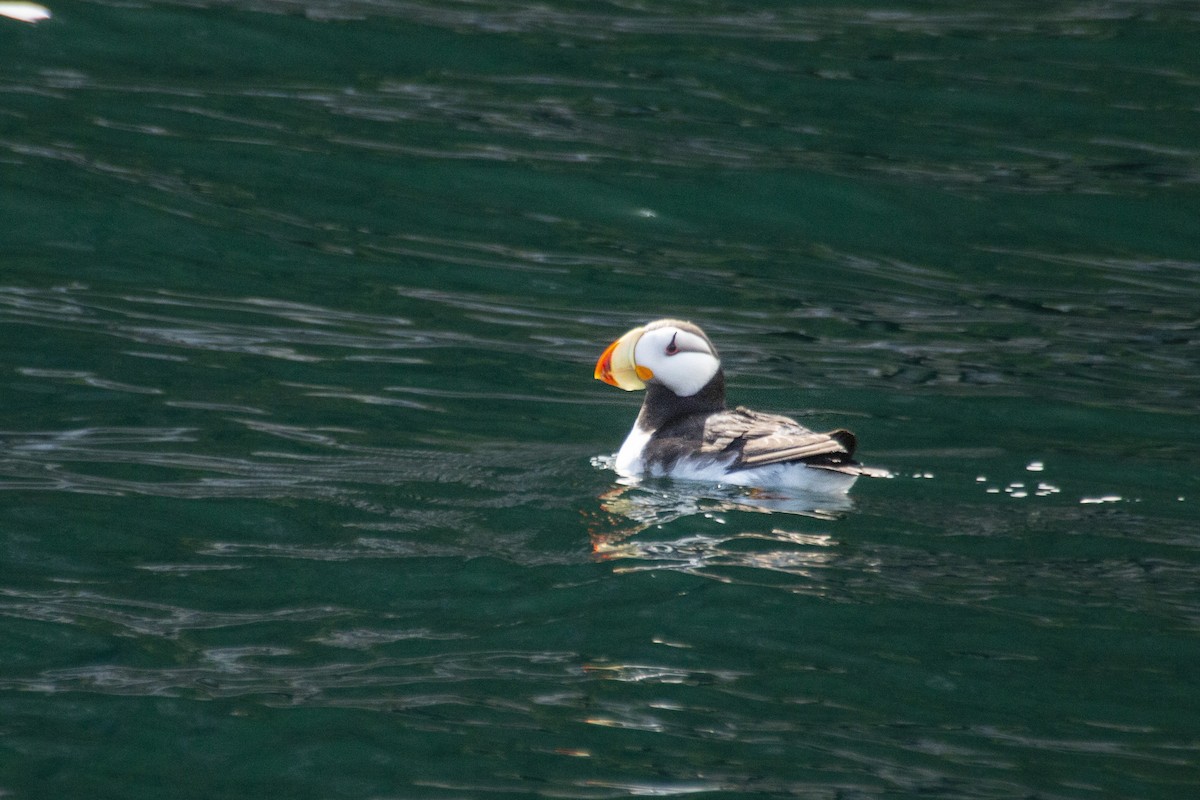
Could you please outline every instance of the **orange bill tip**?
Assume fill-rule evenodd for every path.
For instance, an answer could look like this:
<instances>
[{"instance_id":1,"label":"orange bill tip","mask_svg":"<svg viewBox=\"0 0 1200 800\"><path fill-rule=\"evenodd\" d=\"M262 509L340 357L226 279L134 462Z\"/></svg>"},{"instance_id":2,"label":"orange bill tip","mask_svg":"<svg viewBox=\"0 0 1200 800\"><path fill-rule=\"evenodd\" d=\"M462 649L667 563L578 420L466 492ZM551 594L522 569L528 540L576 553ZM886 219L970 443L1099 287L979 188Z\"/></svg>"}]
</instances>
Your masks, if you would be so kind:
<instances>
[{"instance_id":1,"label":"orange bill tip","mask_svg":"<svg viewBox=\"0 0 1200 800\"><path fill-rule=\"evenodd\" d=\"M612 376L612 355L620 342L618 339L608 346L597 361L594 372L594 378L616 386Z\"/></svg>"},{"instance_id":2,"label":"orange bill tip","mask_svg":"<svg viewBox=\"0 0 1200 800\"><path fill-rule=\"evenodd\" d=\"M645 388L645 381L650 379L653 375L652 371L635 363L634 357L636 345L645 329L639 327L629 331L607 347L597 361L594 372L594 378L627 391L631 391Z\"/></svg>"}]
</instances>

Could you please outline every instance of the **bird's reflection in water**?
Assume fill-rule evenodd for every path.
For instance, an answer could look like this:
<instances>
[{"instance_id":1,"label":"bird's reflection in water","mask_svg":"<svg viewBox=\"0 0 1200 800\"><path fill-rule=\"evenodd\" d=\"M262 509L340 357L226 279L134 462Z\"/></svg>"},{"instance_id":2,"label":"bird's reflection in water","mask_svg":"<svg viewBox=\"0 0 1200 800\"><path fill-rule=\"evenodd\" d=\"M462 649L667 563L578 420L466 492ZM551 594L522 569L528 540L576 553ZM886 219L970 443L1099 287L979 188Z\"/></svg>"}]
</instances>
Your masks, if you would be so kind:
<instances>
[{"instance_id":1,"label":"bird's reflection in water","mask_svg":"<svg viewBox=\"0 0 1200 800\"><path fill-rule=\"evenodd\" d=\"M666 481L622 480L620 485L599 496L601 512L590 530L593 553L600 559L626 562L617 568L622 572L667 568L696 573L721 580L736 580L729 572L740 568L763 569L811 579L835 558L838 542L828 533L784 529L797 527L780 520L779 524L734 528L728 524L728 515L742 513L798 516L830 522L853 507L846 495L814 495ZM681 529L669 524L688 517L699 517L700 524ZM683 535L665 539L646 532L681 530Z\"/></svg>"}]
</instances>

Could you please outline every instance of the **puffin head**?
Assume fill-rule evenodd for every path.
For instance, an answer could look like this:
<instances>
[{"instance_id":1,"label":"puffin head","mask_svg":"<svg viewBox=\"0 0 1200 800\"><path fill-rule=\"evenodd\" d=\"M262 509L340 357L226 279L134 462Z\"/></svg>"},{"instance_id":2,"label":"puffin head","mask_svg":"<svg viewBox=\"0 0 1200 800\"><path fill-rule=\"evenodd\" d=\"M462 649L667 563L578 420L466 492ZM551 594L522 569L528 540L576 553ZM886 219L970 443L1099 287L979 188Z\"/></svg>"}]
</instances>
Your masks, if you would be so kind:
<instances>
[{"instance_id":1,"label":"puffin head","mask_svg":"<svg viewBox=\"0 0 1200 800\"><path fill-rule=\"evenodd\" d=\"M610 345L599 358L594 371L595 378L627 391L644 389L649 385L660 385L679 397L690 397L705 387L720 370L720 362L714 346L701 329L692 323L673 319L663 319L630 330Z\"/></svg>"}]
</instances>

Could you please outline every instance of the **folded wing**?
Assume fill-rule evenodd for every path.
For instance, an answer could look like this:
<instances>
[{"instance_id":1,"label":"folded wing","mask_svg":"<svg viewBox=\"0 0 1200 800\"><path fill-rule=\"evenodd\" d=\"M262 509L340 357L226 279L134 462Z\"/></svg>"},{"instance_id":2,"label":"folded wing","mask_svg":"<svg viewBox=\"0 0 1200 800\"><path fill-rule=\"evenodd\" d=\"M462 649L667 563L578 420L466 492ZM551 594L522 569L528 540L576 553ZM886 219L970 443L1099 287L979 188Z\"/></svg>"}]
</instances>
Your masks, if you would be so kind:
<instances>
[{"instance_id":1,"label":"folded wing","mask_svg":"<svg viewBox=\"0 0 1200 800\"><path fill-rule=\"evenodd\" d=\"M713 415L707 420L701 451L714 456L731 453L736 456L729 469L738 469L801 461L809 466L859 474L862 469L852 458L857 443L853 434L843 429L825 433L811 431L788 417L761 413L740 407L731 411Z\"/></svg>"}]
</instances>

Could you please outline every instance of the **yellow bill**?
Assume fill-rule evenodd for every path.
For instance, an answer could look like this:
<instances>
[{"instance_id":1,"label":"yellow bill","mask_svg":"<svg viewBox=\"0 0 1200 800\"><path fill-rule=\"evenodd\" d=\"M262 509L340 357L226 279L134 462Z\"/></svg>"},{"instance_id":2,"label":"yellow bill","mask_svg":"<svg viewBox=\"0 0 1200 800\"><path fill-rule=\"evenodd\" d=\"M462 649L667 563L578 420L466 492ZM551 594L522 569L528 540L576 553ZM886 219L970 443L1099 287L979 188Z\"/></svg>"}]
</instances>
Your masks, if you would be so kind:
<instances>
[{"instance_id":1,"label":"yellow bill","mask_svg":"<svg viewBox=\"0 0 1200 800\"><path fill-rule=\"evenodd\" d=\"M599 358L594 371L594 378L627 391L631 391L645 388L645 382L653 377L653 372L648 368L637 364L635 360L635 349L638 341L644 332L644 328L640 327L631 330L609 345Z\"/></svg>"}]
</instances>

